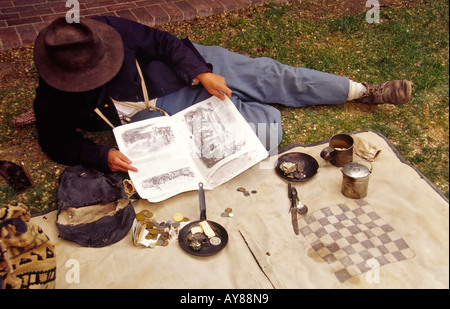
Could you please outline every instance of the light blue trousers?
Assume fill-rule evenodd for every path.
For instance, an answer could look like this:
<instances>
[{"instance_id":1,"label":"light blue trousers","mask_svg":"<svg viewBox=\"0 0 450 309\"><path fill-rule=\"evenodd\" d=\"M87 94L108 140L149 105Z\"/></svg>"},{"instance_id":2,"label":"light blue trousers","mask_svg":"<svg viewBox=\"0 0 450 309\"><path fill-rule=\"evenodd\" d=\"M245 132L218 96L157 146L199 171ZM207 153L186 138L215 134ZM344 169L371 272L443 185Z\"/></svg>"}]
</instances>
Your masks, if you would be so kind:
<instances>
[{"instance_id":1,"label":"light blue trousers","mask_svg":"<svg viewBox=\"0 0 450 309\"><path fill-rule=\"evenodd\" d=\"M270 104L276 104L293 107L303 107L313 105L331 105L344 104L347 99L349 87L349 79L344 77L304 68L288 66L266 57L254 58L231 52L223 48L215 46L194 45L206 61L213 65L213 72L225 77L227 85L232 91L231 100L243 116L250 124L268 150L273 150L277 148L282 139L281 116L279 111ZM211 96L203 87L197 88L186 87L176 92L157 99L157 107L161 108L171 115L176 113ZM133 117L133 121L151 117L160 113L142 112Z\"/></svg>"}]
</instances>

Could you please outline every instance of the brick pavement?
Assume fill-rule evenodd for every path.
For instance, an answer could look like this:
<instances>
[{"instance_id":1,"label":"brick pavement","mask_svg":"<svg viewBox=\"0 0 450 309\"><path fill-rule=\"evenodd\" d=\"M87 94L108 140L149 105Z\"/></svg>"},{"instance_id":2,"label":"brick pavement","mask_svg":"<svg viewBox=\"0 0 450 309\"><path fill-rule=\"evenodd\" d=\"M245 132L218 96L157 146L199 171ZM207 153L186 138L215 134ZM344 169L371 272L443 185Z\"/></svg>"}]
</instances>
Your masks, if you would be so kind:
<instances>
[{"instance_id":1,"label":"brick pavement","mask_svg":"<svg viewBox=\"0 0 450 309\"><path fill-rule=\"evenodd\" d=\"M78 0L81 18L98 15L113 15L130 19L152 26L174 22L194 19L196 17L205 17L272 1L281 3L287 0L169 0ZM46 26L57 17L64 17L68 11L75 7L69 3L76 0L0 0L0 51L33 44L38 32Z\"/></svg>"}]
</instances>

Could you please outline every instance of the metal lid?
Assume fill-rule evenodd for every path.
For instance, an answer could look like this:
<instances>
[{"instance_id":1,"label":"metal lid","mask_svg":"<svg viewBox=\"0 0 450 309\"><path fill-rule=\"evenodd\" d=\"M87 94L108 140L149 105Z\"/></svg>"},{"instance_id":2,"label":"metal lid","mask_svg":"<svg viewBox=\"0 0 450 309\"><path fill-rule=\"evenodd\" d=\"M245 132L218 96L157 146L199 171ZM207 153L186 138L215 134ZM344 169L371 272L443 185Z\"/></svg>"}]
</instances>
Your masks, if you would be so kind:
<instances>
[{"instance_id":1,"label":"metal lid","mask_svg":"<svg viewBox=\"0 0 450 309\"><path fill-rule=\"evenodd\" d=\"M347 164L343 167L342 172L346 175L353 178L361 178L366 177L370 174L370 170L365 166L358 163L352 162Z\"/></svg>"}]
</instances>

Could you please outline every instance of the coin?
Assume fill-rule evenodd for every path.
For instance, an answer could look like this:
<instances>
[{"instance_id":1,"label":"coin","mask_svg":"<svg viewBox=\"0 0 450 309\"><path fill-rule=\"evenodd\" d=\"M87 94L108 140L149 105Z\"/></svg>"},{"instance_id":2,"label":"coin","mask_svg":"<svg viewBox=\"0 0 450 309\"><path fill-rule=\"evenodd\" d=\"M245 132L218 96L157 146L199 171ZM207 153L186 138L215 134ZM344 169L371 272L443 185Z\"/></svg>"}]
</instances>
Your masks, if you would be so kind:
<instances>
[{"instance_id":1,"label":"coin","mask_svg":"<svg viewBox=\"0 0 450 309\"><path fill-rule=\"evenodd\" d=\"M237 187L237 191L241 192L245 192L247 190L243 187L239 187L238 189Z\"/></svg>"},{"instance_id":2,"label":"coin","mask_svg":"<svg viewBox=\"0 0 450 309\"><path fill-rule=\"evenodd\" d=\"M247 191L245 191L244 194L244 196L250 196L250 193Z\"/></svg>"},{"instance_id":3,"label":"coin","mask_svg":"<svg viewBox=\"0 0 450 309\"><path fill-rule=\"evenodd\" d=\"M184 216L180 213L175 213L173 216L173 220L177 222L181 222L184 218Z\"/></svg>"},{"instance_id":4,"label":"coin","mask_svg":"<svg viewBox=\"0 0 450 309\"><path fill-rule=\"evenodd\" d=\"M215 236L213 237L211 237L210 240L209 240L212 245L216 246L221 244L221 239L219 237Z\"/></svg>"},{"instance_id":5,"label":"coin","mask_svg":"<svg viewBox=\"0 0 450 309\"><path fill-rule=\"evenodd\" d=\"M148 231L150 232L149 233L153 235L159 234L161 232L157 229L152 229Z\"/></svg>"},{"instance_id":6,"label":"coin","mask_svg":"<svg viewBox=\"0 0 450 309\"><path fill-rule=\"evenodd\" d=\"M222 217L233 217L232 208L228 208L230 207L226 208L224 213L221 214Z\"/></svg>"},{"instance_id":7,"label":"coin","mask_svg":"<svg viewBox=\"0 0 450 309\"><path fill-rule=\"evenodd\" d=\"M136 214L136 219L137 221L141 221L145 219L145 215L143 213L140 213Z\"/></svg>"}]
</instances>

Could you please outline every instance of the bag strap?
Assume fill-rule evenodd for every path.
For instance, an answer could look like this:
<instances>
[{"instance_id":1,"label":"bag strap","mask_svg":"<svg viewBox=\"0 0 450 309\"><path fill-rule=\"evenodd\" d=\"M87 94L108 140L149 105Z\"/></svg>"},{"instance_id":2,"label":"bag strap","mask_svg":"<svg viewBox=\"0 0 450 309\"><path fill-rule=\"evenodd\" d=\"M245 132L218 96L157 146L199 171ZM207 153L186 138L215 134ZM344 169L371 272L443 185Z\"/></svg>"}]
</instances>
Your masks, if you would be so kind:
<instances>
[{"instance_id":1,"label":"bag strap","mask_svg":"<svg viewBox=\"0 0 450 309\"><path fill-rule=\"evenodd\" d=\"M143 76L142 71L139 64L137 58L136 60L136 64L137 68L141 81L141 86L143 93L144 100L146 107L151 106L149 101L148 94L145 82Z\"/></svg>"},{"instance_id":2,"label":"bag strap","mask_svg":"<svg viewBox=\"0 0 450 309\"><path fill-rule=\"evenodd\" d=\"M96 108L94 111L107 123L110 127L114 129L114 126L99 109L100 108Z\"/></svg>"},{"instance_id":3,"label":"bag strap","mask_svg":"<svg viewBox=\"0 0 450 309\"><path fill-rule=\"evenodd\" d=\"M139 64L136 58L136 63L137 69L141 79L141 87L143 92L144 102L145 100L145 105L148 110L154 110L159 112L163 115L165 116L169 116L169 114L163 110L159 108L154 105L151 105L150 102L151 102L148 97L148 94L144 78ZM156 105L156 101L152 101L155 103Z\"/></svg>"},{"instance_id":4,"label":"bag strap","mask_svg":"<svg viewBox=\"0 0 450 309\"><path fill-rule=\"evenodd\" d=\"M129 106L140 109L146 109L160 112L163 116L169 116L169 114L165 111L155 106L156 102L155 100L149 100L147 89L140 65L136 58L136 65L141 81L141 86L143 93L144 102L144 106L142 106L142 104L138 102L134 103L135 102L122 102L111 99L114 103L121 104L126 105L124 106ZM97 107L94 111L112 128L114 128L114 126L98 108Z\"/></svg>"}]
</instances>

